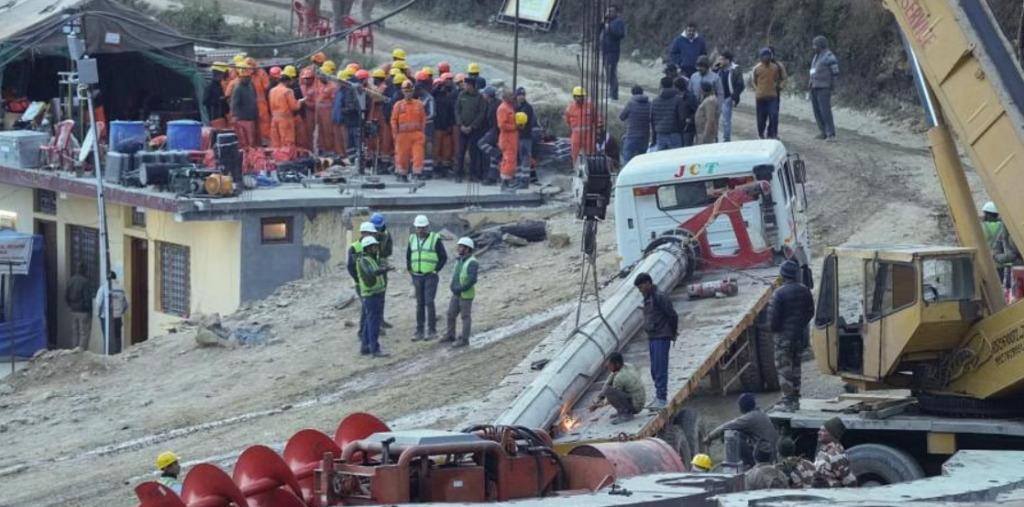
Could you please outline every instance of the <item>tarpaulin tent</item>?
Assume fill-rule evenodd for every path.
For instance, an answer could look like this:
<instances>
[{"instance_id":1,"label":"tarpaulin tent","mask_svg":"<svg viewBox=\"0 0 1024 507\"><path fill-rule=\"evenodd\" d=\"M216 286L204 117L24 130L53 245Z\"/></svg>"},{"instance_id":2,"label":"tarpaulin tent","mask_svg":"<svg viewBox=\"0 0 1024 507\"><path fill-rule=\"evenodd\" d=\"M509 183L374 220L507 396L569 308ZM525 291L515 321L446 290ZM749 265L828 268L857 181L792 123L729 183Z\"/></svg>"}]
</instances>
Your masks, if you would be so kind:
<instances>
[{"instance_id":1,"label":"tarpaulin tent","mask_svg":"<svg viewBox=\"0 0 1024 507\"><path fill-rule=\"evenodd\" d=\"M98 59L100 71L100 87L109 118L138 119L140 111L157 108L153 97L172 97L193 100L195 109L201 112L202 96L205 87L201 73L191 61L194 57L193 43L166 34L176 32L155 19L133 10L114 0L8 0L0 3L0 66L0 88L5 87L4 79L34 100L45 100L62 95L56 72L69 70L67 35L63 31L65 15L86 13L80 20L81 34L87 54Z\"/></svg>"},{"instance_id":2,"label":"tarpaulin tent","mask_svg":"<svg viewBox=\"0 0 1024 507\"><path fill-rule=\"evenodd\" d=\"M18 357L30 357L38 351L46 348L47 336L46 311L47 304L45 260L44 255L44 240L42 236L33 236L33 241L31 258L27 275L14 274L12 283L11 278L7 273L7 266L0 266L0 283L3 287L2 295L3 303L0 307L4 311L0 324L0 357L11 357L11 332L13 328L13 354ZM29 237L30 235L0 230L0 238L21 237Z\"/></svg>"}]
</instances>

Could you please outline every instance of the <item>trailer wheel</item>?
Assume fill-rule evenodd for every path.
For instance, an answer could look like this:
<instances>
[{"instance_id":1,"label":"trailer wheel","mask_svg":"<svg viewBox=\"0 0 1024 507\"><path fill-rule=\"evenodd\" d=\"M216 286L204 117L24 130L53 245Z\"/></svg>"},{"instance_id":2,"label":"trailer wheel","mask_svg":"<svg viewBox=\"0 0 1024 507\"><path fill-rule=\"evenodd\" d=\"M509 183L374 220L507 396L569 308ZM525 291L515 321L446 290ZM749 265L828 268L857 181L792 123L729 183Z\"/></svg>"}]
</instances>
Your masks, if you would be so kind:
<instances>
[{"instance_id":1,"label":"trailer wheel","mask_svg":"<svg viewBox=\"0 0 1024 507\"><path fill-rule=\"evenodd\" d=\"M664 441L675 450L686 468L689 469L689 465L693 458L693 453L690 447L685 433L682 427L676 424L668 424L659 432L658 437Z\"/></svg>"},{"instance_id":2,"label":"trailer wheel","mask_svg":"<svg viewBox=\"0 0 1024 507\"><path fill-rule=\"evenodd\" d=\"M707 448L703 443L704 439L707 435L707 431L704 427L703 422L699 414L695 410L689 409L683 409L673 420L673 425L677 426L681 429L688 444L689 449L693 455L699 454L707 452Z\"/></svg>"},{"instance_id":3,"label":"trailer wheel","mask_svg":"<svg viewBox=\"0 0 1024 507\"><path fill-rule=\"evenodd\" d=\"M846 450L852 472L856 477L860 486L871 487L906 482L924 478L925 475L921 467L911 455L902 450L882 444L861 444Z\"/></svg>"}]
</instances>

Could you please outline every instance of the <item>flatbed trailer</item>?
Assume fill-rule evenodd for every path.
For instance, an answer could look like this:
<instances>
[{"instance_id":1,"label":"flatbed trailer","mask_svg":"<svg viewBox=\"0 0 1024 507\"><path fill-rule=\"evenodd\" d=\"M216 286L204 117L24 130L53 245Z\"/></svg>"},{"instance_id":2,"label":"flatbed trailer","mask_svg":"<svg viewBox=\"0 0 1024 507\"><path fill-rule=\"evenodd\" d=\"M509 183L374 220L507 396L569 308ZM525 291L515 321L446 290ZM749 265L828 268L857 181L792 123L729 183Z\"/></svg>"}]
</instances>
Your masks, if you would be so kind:
<instances>
[{"instance_id":1,"label":"flatbed trailer","mask_svg":"<svg viewBox=\"0 0 1024 507\"><path fill-rule=\"evenodd\" d=\"M615 410L607 406L590 413L588 408L599 394L607 375L606 371L592 381L589 387L553 429L554 447L563 454L577 446L585 444L659 436L669 442L687 463L700 448L702 426L696 413L685 409L685 402L693 394L701 380L710 375L713 387L724 391L774 389L777 385L771 336L760 330L760 317L766 308L777 279L778 268L772 267L734 271L699 272L697 277L677 287L670 295L679 316L680 337L670 351L669 368L669 409L661 411L644 410L630 422L618 425L610 424ZM575 319L568 319L532 350L481 403L478 409L464 420L465 426L491 423L541 374L538 366L558 353L569 339ZM641 370L648 398L652 400L655 390L649 371L650 363L646 336L639 332L621 349L626 361ZM687 286L692 283L725 279L736 278L739 292L734 296L722 298L688 299ZM585 310L583 321L595 314L592 302Z\"/></svg>"},{"instance_id":2,"label":"flatbed trailer","mask_svg":"<svg viewBox=\"0 0 1024 507\"><path fill-rule=\"evenodd\" d=\"M850 458L852 470L862 485L881 485L910 481L942 474L943 463L960 450L1024 450L1024 419L986 419L939 416L921 413L915 397L900 395L850 394L826 400L801 399L801 410L790 413L773 411L768 413L781 432L796 440L798 452L805 456L813 456L817 441L817 431L825 421L833 417L840 417L847 429L841 440Z\"/></svg>"}]
</instances>

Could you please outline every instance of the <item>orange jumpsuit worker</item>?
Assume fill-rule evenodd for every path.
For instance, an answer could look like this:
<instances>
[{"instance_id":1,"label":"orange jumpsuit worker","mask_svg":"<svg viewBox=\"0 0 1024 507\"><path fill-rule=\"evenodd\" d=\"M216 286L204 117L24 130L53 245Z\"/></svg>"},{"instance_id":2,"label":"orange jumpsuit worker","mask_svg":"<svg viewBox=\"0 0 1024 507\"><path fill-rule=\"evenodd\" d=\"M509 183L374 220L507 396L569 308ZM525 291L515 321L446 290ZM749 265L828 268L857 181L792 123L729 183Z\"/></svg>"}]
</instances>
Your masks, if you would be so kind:
<instances>
[{"instance_id":1,"label":"orange jumpsuit worker","mask_svg":"<svg viewBox=\"0 0 1024 507\"><path fill-rule=\"evenodd\" d=\"M406 81L402 83L403 100L394 105L390 126L395 134L396 152L396 161L395 170L398 177L403 180L407 179L409 161L411 156L413 165L413 180L418 179L422 172L424 163L426 140L425 134L426 122L426 112L423 104L420 100L415 98L415 87L411 81Z\"/></svg>"},{"instance_id":2,"label":"orange jumpsuit worker","mask_svg":"<svg viewBox=\"0 0 1024 507\"><path fill-rule=\"evenodd\" d=\"M317 88L314 66L304 68L300 75L300 88L304 98L305 115L302 124L304 135L296 136L300 146L309 150L313 150L313 145L316 122L317 92Z\"/></svg>"},{"instance_id":3,"label":"orange jumpsuit worker","mask_svg":"<svg viewBox=\"0 0 1024 507\"><path fill-rule=\"evenodd\" d=\"M504 190L516 176L519 134L515 119L515 108L513 104L514 96L511 89L506 89L502 95L502 102L497 111L497 121L499 132L498 146L502 153L502 158L500 168L500 176Z\"/></svg>"},{"instance_id":4,"label":"orange jumpsuit worker","mask_svg":"<svg viewBox=\"0 0 1024 507\"><path fill-rule=\"evenodd\" d=\"M596 146L596 136L595 125L602 126L603 122L594 104L586 101L586 91L581 87L574 87L573 92L573 102L569 105L564 114L564 119L571 132L572 162L574 167L581 152L588 154L593 153Z\"/></svg>"},{"instance_id":5,"label":"orange jumpsuit worker","mask_svg":"<svg viewBox=\"0 0 1024 507\"><path fill-rule=\"evenodd\" d=\"M270 95L269 105L272 116L271 135L271 147L280 148L295 150L295 114L303 107L300 101L296 100L294 92L291 87L292 78L282 73L281 79L277 86L271 90Z\"/></svg>"},{"instance_id":6,"label":"orange jumpsuit worker","mask_svg":"<svg viewBox=\"0 0 1024 507\"><path fill-rule=\"evenodd\" d=\"M268 94L270 87L270 81L268 73L263 69L258 67L258 62L251 57L246 59L246 64L253 69L253 75L252 80L257 92L258 107L259 111L258 138L263 144L269 143L271 128L271 121L270 110L268 102Z\"/></svg>"},{"instance_id":7,"label":"orange jumpsuit worker","mask_svg":"<svg viewBox=\"0 0 1024 507\"><path fill-rule=\"evenodd\" d=\"M337 90L336 85L329 80L328 76L333 77L336 66L333 61L328 61L319 67L322 74L318 76L316 90L316 123L318 147L321 153L326 152L338 154L344 154L344 144L338 144L339 136L335 135L335 130L332 120L332 114L333 104Z\"/></svg>"}]
</instances>

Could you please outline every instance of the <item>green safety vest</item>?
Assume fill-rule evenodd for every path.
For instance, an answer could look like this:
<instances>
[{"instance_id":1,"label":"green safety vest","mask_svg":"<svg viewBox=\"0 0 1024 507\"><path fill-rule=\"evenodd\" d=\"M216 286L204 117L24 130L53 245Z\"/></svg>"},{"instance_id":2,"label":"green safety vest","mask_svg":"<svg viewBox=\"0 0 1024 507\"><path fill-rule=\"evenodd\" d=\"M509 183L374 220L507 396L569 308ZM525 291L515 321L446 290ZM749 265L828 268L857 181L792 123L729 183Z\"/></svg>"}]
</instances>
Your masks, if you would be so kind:
<instances>
[{"instance_id":1,"label":"green safety vest","mask_svg":"<svg viewBox=\"0 0 1024 507\"><path fill-rule=\"evenodd\" d=\"M440 236L436 233L428 233L427 237L422 242L417 234L410 235L409 244L411 251L411 261L413 273L420 274L436 273L436 269L439 259L436 250L437 241L440 241Z\"/></svg>"},{"instance_id":2,"label":"green safety vest","mask_svg":"<svg viewBox=\"0 0 1024 507\"><path fill-rule=\"evenodd\" d=\"M361 242L361 241L355 241L351 246L352 250L357 256L363 253L363 249Z\"/></svg>"},{"instance_id":3,"label":"green safety vest","mask_svg":"<svg viewBox=\"0 0 1024 507\"><path fill-rule=\"evenodd\" d=\"M477 263L475 256L471 256L464 260L460 259L455 276L459 276L459 285L464 286L468 281L468 266L472 263ZM460 299L467 300L473 300L475 296L476 283L472 288L464 291L460 294Z\"/></svg>"},{"instance_id":4,"label":"green safety vest","mask_svg":"<svg viewBox=\"0 0 1024 507\"><path fill-rule=\"evenodd\" d=\"M379 262L372 256L364 254L360 254L356 261L357 263L356 267L358 276L361 296L366 297L373 296L385 292L386 288L385 280L383 275L375 276L374 284L367 284L362 261L365 259L371 267L371 270L375 272L379 270Z\"/></svg>"},{"instance_id":5,"label":"green safety vest","mask_svg":"<svg viewBox=\"0 0 1024 507\"><path fill-rule=\"evenodd\" d=\"M1002 225L1001 221L985 221L982 222L986 243L991 246L993 242L996 238Z\"/></svg>"}]
</instances>

